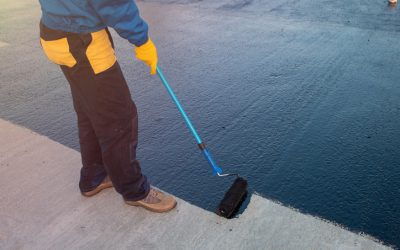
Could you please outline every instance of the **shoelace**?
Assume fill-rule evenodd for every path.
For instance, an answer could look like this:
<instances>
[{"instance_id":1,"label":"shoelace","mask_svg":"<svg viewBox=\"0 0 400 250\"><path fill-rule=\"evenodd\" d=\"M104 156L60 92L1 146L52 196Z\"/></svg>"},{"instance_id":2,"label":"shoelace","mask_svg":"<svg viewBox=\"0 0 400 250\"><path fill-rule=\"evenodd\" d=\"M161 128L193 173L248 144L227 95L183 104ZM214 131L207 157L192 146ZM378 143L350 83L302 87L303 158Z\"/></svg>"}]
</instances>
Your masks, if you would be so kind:
<instances>
[{"instance_id":1,"label":"shoelace","mask_svg":"<svg viewBox=\"0 0 400 250\"><path fill-rule=\"evenodd\" d=\"M149 193L143 200L144 202L152 204L157 203L158 203L162 200L159 197L159 196L158 192L153 190L152 188Z\"/></svg>"}]
</instances>

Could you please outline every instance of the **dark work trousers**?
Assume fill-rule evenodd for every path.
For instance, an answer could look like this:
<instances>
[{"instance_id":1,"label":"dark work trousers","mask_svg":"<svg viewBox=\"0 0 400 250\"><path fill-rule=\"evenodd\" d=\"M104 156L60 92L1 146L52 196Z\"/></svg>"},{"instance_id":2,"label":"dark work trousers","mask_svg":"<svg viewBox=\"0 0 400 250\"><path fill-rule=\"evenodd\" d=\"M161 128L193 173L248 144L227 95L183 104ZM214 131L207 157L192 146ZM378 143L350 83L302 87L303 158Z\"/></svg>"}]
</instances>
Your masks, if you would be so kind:
<instances>
[{"instance_id":1,"label":"dark work trousers","mask_svg":"<svg viewBox=\"0 0 400 250\"><path fill-rule=\"evenodd\" d=\"M111 67L102 72L95 74L92 68L86 53L85 53L93 38L90 33L84 34L69 33L51 30L41 24L41 39L57 40L61 36L67 38L69 50L77 63L72 67L61 65L62 70L70 85L74 108L77 115L82 164L79 186L82 192L90 191L100 184L108 174L116 190L124 199L134 201L142 199L147 196L150 186L146 177L142 174L140 165L136 158L136 149L138 141L138 120L136 107L131 98L130 92L119 65L116 61ZM111 34L106 30L111 43L112 44Z\"/></svg>"}]
</instances>

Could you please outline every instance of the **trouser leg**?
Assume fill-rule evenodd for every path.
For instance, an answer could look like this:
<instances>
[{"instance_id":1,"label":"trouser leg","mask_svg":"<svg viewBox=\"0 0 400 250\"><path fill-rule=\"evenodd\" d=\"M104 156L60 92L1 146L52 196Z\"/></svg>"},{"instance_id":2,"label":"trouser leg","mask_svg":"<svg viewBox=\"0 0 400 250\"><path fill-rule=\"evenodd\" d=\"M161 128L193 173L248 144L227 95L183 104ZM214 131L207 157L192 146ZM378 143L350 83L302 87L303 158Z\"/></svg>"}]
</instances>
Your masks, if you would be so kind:
<instances>
[{"instance_id":1,"label":"trouser leg","mask_svg":"<svg viewBox=\"0 0 400 250\"><path fill-rule=\"evenodd\" d=\"M92 190L95 188L103 181L107 174L103 164L101 149L97 138L89 118L85 113L79 102L79 97L75 88L71 86L71 91L73 99L74 108L76 112L78 125L80 147L82 162L82 166L80 176L79 187L82 192L87 192Z\"/></svg>"},{"instance_id":2,"label":"trouser leg","mask_svg":"<svg viewBox=\"0 0 400 250\"><path fill-rule=\"evenodd\" d=\"M63 71L69 82L73 93L74 99L79 99L80 104L83 109L85 114L89 119L101 150L103 164L116 190L123 196L125 200L138 200L144 198L148 193L150 188L146 176L142 175L140 165L136 158L136 150L138 139L138 124L136 107L131 99L129 90L118 63L111 67L111 68L101 73L96 75L88 68L83 67L79 69L72 70L66 67L62 67ZM85 143L85 137L86 133L80 133L80 139ZM83 154L92 152L93 148L89 150L81 153ZM82 155L82 159L91 158L90 156Z\"/></svg>"}]
</instances>

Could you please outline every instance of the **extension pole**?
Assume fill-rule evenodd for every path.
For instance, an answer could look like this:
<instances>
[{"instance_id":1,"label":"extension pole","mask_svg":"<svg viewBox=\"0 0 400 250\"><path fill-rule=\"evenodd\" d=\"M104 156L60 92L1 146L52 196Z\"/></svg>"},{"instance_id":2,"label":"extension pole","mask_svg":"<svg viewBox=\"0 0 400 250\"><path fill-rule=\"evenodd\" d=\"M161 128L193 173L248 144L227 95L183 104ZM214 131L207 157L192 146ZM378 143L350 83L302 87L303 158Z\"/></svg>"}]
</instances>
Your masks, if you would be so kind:
<instances>
[{"instance_id":1,"label":"extension pole","mask_svg":"<svg viewBox=\"0 0 400 250\"><path fill-rule=\"evenodd\" d=\"M206 145L202 140L195 129L191 121L179 101L174 92L170 86L164 75L158 65L156 70L158 75L178 109L184 119L184 120L186 124L196 141L198 146L202 152L204 156L213 169L213 175L221 175L222 173L222 169L216 164L208 150L207 151Z\"/></svg>"}]
</instances>

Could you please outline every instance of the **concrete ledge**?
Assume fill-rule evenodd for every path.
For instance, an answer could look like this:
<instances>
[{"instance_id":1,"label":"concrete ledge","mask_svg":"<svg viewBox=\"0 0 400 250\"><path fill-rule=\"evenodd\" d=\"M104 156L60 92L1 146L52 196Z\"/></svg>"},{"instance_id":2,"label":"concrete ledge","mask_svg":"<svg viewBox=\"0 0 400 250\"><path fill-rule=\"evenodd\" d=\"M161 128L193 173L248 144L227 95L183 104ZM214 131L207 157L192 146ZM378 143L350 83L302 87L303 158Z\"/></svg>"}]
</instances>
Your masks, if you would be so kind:
<instances>
[{"instance_id":1,"label":"concrete ledge","mask_svg":"<svg viewBox=\"0 0 400 250\"><path fill-rule=\"evenodd\" d=\"M153 214L142 209L125 205L119 195L111 188L91 198L81 197L77 186L80 164L80 153L38 134L0 119L0 181L2 189L0 196L0 249L7 249L390 249L371 238L356 234L314 217L302 214L254 194L247 209L238 219L226 220L179 199L177 209L167 214Z\"/></svg>"},{"instance_id":2,"label":"concrete ledge","mask_svg":"<svg viewBox=\"0 0 400 250\"><path fill-rule=\"evenodd\" d=\"M0 48L3 47L7 46L10 44L0 41Z\"/></svg>"}]
</instances>

